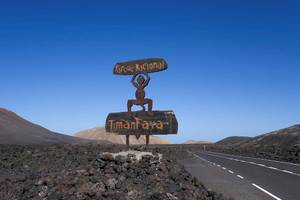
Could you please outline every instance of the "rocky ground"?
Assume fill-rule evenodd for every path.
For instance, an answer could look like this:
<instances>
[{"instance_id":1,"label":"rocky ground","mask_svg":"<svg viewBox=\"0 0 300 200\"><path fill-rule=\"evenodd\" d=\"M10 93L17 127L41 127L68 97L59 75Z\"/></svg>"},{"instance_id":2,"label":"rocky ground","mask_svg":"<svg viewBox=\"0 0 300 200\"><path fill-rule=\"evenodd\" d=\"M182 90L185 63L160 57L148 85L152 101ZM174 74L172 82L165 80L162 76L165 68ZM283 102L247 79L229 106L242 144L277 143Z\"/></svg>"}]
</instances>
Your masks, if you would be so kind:
<instances>
[{"instance_id":1,"label":"rocky ground","mask_svg":"<svg viewBox=\"0 0 300 200\"><path fill-rule=\"evenodd\" d=\"M125 200L130 199L145 200L149 199L156 200L195 200L193 199L205 200L224 199L221 195L207 190L203 184L189 174L182 166L177 163L175 158L186 157L188 153L180 148L162 148L154 147L146 149L143 147L136 147L128 151L127 147L119 145L63 145L41 146L22 146L0 145L0 200L29 199L43 199L47 200L68 199L100 199Z\"/></svg>"}]
</instances>

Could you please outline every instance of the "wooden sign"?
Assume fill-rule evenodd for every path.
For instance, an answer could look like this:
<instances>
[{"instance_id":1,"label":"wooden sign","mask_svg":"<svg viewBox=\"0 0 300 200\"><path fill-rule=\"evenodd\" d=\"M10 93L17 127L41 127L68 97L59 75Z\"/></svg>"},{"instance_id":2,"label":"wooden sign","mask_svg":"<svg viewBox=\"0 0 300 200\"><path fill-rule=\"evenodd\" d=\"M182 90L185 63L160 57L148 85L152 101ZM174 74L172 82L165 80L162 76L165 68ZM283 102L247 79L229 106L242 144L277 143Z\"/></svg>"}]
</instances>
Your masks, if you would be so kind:
<instances>
[{"instance_id":1,"label":"wooden sign","mask_svg":"<svg viewBox=\"0 0 300 200\"><path fill-rule=\"evenodd\" d=\"M129 135L135 135L137 139L142 135L146 135L146 145L149 144L150 135L177 134L178 128L178 123L173 111L153 111L153 100L149 98L146 98L145 88L148 84L150 80L149 72L150 73L166 70L168 66L165 60L161 58L151 58L147 59L137 60L132 61L117 63L112 72L117 75L132 75L132 79L131 82L136 89L135 95L135 99L129 99L127 102L127 112L110 113L107 118L105 128L106 132L117 133L120 135L126 135L126 144L129 145ZM135 112L132 112L132 106L140 106L143 110Z\"/></svg>"},{"instance_id":2,"label":"wooden sign","mask_svg":"<svg viewBox=\"0 0 300 200\"><path fill-rule=\"evenodd\" d=\"M144 72L149 73L157 72L165 70L169 67L168 66L165 60L161 58L148 58L150 59L137 60L119 63L116 64L114 68L113 73L119 75L134 75L138 73Z\"/></svg>"},{"instance_id":3,"label":"wooden sign","mask_svg":"<svg viewBox=\"0 0 300 200\"><path fill-rule=\"evenodd\" d=\"M108 132L117 133L121 135L150 135L157 134L155 135L166 134L177 134L178 128L178 123L173 111L153 111L153 115L149 115L147 112L141 111L136 112L132 112L130 117L127 112L111 113L108 116L106 120L106 131Z\"/></svg>"}]
</instances>

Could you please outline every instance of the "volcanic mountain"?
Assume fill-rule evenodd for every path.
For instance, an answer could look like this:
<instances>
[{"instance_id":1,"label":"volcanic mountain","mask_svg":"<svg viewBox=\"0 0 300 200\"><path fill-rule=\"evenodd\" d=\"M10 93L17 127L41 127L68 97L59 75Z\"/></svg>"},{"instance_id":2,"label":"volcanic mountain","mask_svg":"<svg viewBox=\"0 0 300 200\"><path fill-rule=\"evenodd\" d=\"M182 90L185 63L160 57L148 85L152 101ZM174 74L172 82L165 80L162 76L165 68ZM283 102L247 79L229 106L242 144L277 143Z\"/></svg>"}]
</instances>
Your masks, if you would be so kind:
<instances>
[{"instance_id":1,"label":"volcanic mountain","mask_svg":"<svg viewBox=\"0 0 300 200\"><path fill-rule=\"evenodd\" d=\"M97 127L95 128L83 131L80 132L75 134L75 136L80 138L94 140L105 140L113 143L120 144L126 144L126 137L124 136L119 135L111 133L107 133L103 127ZM171 143L167 141L160 138L161 137L154 136L150 136L150 144L169 144ZM142 136L137 140L135 136L130 136L130 144L145 144L146 142L145 136Z\"/></svg>"},{"instance_id":2,"label":"volcanic mountain","mask_svg":"<svg viewBox=\"0 0 300 200\"><path fill-rule=\"evenodd\" d=\"M250 138L248 137L232 137L226 138L216 143L210 147L216 151L219 151L236 154L241 154L249 156L260 157L270 159L280 160L297 163L300 163L300 125L296 125L275 131Z\"/></svg>"},{"instance_id":3,"label":"volcanic mountain","mask_svg":"<svg viewBox=\"0 0 300 200\"><path fill-rule=\"evenodd\" d=\"M2 108L0 108L0 144L20 144L24 145L29 144L47 144L70 143L77 143L85 141L74 137L61 134L55 133L40 126L32 123L22 118L16 114L12 112Z\"/></svg>"},{"instance_id":4,"label":"volcanic mountain","mask_svg":"<svg viewBox=\"0 0 300 200\"><path fill-rule=\"evenodd\" d=\"M300 126L299 124L293 126L275 131L255 137L248 141L240 145L243 147L252 146L256 147L265 146L278 146L284 148L293 146L298 145L299 147L300 143Z\"/></svg>"},{"instance_id":5,"label":"volcanic mountain","mask_svg":"<svg viewBox=\"0 0 300 200\"><path fill-rule=\"evenodd\" d=\"M215 143L215 144L220 145L236 146L240 145L249 141L253 138L250 137L242 136L230 136L232 137L228 137L221 140Z\"/></svg>"},{"instance_id":6,"label":"volcanic mountain","mask_svg":"<svg viewBox=\"0 0 300 200\"><path fill-rule=\"evenodd\" d=\"M256 147L272 146L276 146L284 148L289 147L296 145L300 145L300 125L295 125L290 127L278 130L268 133L264 134L254 137L250 137L236 136L228 137L216 143L218 145L234 146L239 147Z\"/></svg>"}]
</instances>

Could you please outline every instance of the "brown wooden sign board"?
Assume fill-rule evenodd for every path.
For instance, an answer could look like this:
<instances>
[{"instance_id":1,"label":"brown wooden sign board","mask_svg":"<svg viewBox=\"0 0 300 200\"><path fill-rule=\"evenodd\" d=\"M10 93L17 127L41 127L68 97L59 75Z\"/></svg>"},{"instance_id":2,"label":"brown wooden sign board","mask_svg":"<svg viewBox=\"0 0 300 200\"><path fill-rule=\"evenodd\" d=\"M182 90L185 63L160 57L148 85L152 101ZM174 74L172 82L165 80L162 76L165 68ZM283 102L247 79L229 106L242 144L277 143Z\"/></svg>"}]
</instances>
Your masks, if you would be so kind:
<instances>
[{"instance_id":1,"label":"brown wooden sign board","mask_svg":"<svg viewBox=\"0 0 300 200\"><path fill-rule=\"evenodd\" d=\"M167 62L164 59L160 58L148 58L150 59L137 60L125 62L117 63L114 68L113 73L119 75L134 75L138 73L144 72L149 73L157 72L165 70L168 68Z\"/></svg>"},{"instance_id":2,"label":"brown wooden sign board","mask_svg":"<svg viewBox=\"0 0 300 200\"><path fill-rule=\"evenodd\" d=\"M173 111L153 111L153 115L149 115L147 112L141 111L137 111L139 112L134 112L129 116L127 112L111 113L108 116L106 120L106 132L117 133L121 135L150 135L177 134L178 128L178 124L177 120Z\"/></svg>"}]
</instances>

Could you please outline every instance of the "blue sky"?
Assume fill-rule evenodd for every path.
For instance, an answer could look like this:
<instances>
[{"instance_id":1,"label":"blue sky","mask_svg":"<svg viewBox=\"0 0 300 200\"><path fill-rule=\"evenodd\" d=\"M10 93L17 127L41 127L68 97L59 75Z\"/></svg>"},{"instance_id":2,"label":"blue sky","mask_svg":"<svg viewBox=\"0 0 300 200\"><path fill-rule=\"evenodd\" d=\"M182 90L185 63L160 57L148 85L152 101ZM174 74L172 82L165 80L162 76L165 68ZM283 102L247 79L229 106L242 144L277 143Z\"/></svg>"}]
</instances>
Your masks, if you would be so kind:
<instances>
[{"instance_id":1,"label":"blue sky","mask_svg":"<svg viewBox=\"0 0 300 200\"><path fill-rule=\"evenodd\" d=\"M164 57L169 64L169 69L163 72L151 74L151 81L147 89L147 96L154 99L154 109L166 110L173 109L177 116L180 128L177 136L165 136L173 142L182 142L189 139L216 141L229 135L247 135L251 136L299 123L300 103L300 6L299 1L213 1L155 1L116 1L103 3L102 1L32 1L1 1L0 12L0 106L12 110L27 119L55 131L70 134L81 130L104 125L105 119L109 112L125 111L127 99L133 98L135 90L130 83L130 76L116 76L111 73L116 62L149 57Z\"/></svg>"}]
</instances>

